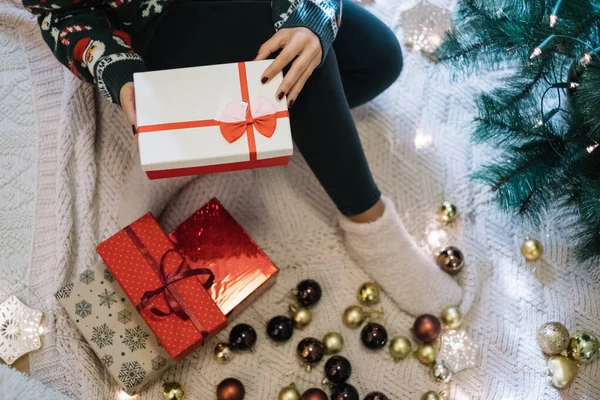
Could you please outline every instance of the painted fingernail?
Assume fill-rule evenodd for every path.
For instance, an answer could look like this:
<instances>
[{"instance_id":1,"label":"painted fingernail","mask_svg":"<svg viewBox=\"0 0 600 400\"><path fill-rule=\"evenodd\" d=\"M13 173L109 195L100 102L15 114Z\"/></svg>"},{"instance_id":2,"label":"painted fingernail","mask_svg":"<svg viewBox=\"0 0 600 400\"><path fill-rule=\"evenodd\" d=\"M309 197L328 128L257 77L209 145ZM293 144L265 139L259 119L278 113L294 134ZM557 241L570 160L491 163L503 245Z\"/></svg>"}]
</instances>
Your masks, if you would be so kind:
<instances>
[{"instance_id":1,"label":"painted fingernail","mask_svg":"<svg viewBox=\"0 0 600 400\"><path fill-rule=\"evenodd\" d=\"M285 94L284 92L280 92L277 97L278 97L279 100L282 100Z\"/></svg>"},{"instance_id":2,"label":"painted fingernail","mask_svg":"<svg viewBox=\"0 0 600 400\"><path fill-rule=\"evenodd\" d=\"M261 81L264 85L269 79L268 77L263 77L261 80Z\"/></svg>"},{"instance_id":3,"label":"painted fingernail","mask_svg":"<svg viewBox=\"0 0 600 400\"><path fill-rule=\"evenodd\" d=\"M135 125L132 125L132 131L134 136L137 134Z\"/></svg>"},{"instance_id":4,"label":"painted fingernail","mask_svg":"<svg viewBox=\"0 0 600 400\"><path fill-rule=\"evenodd\" d=\"M290 100L288 104L288 108L291 108L293 106L294 102L294 100Z\"/></svg>"}]
</instances>

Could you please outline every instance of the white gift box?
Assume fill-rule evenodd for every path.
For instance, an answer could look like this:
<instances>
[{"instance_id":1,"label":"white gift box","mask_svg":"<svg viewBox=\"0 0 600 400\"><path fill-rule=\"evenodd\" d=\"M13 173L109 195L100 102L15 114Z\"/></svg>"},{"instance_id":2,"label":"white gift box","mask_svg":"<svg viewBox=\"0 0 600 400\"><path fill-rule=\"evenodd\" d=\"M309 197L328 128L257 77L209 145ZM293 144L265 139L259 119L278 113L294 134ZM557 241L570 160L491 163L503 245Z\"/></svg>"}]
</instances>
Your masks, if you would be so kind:
<instances>
[{"instance_id":1,"label":"white gift box","mask_svg":"<svg viewBox=\"0 0 600 400\"><path fill-rule=\"evenodd\" d=\"M267 60L139 73L134 74L139 151L142 168L150 179L154 179L284 165L288 164L293 148L286 99L277 100L276 92L283 78L281 73L265 84L261 83L261 76L273 60Z\"/></svg>"}]
</instances>

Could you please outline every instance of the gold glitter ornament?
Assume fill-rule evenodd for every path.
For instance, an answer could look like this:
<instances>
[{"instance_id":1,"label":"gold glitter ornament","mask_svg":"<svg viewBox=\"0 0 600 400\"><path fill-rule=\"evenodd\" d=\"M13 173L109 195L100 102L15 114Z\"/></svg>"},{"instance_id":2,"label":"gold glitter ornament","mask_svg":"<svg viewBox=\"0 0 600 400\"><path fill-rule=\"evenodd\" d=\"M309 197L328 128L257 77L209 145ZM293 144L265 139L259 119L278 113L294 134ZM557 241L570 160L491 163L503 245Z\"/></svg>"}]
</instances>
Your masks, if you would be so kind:
<instances>
[{"instance_id":1,"label":"gold glitter ornament","mask_svg":"<svg viewBox=\"0 0 600 400\"><path fill-rule=\"evenodd\" d=\"M296 328L303 328L310 324L312 320L312 313L310 309L296 306L290 303L289 309L292 314L292 319L294 320Z\"/></svg>"},{"instance_id":2,"label":"gold glitter ornament","mask_svg":"<svg viewBox=\"0 0 600 400\"><path fill-rule=\"evenodd\" d=\"M22 356L41 347L40 332L40 326L43 315L41 311L28 307L15 296L11 296L7 300L0 304L0 357L6 364L10 365Z\"/></svg>"},{"instance_id":3,"label":"gold glitter ornament","mask_svg":"<svg viewBox=\"0 0 600 400\"><path fill-rule=\"evenodd\" d=\"M432 391L428 391L421 396L421 400L442 400L443 398L443 396L438 392Z\"/></svg>"},{"instance_id":4,"label":"gold glitter ornament","mask_svg":"<svg viewBox=\"0 0 600 400\"><path fill-rule=\"evenodd\" d=\"M227 343L218 343L215 347L213 354L214 358L219 361L224 362L228 362L233 358L234 354L230 347Z\"/></svg>"},{"instance_id":5,"label":"gold glitter ornament","mask_svg":"<svg viewBox=\"0 0 600 400\"><path fill-rule=\"evenodd\" d=\"M442 323L451 329L456 329L462 324L463 318L462 314L458 306L451 306L446 308L442 311L441 318Z\"/></svg>"},{"instance_id":6,"label":"gold glitter ornament","mask_svg":"<svg viewBox=\"0 0 600 400\"><path fill-rule=\"evenodd\" d=\"M366 316L364 310L359 306L354 305L347 307L343 314L343 322L347 327L354 328L358 328L365 320Z\"/></svg>"},{"instance_id":7,"label":"gold glitter ornament","mask_svg":"<svg viewBox=\"0 0 600 400\"><path fill-rule=\"evenodd\" d=\"M523 256L529 261L534 261L538 260L542 257L544 248L542 244L538 240L531 238L526 238L522 245L521 250Z\"/></svg>"},{"instance_id":8,"label":"gold glitter ornament","mask_svg":"<svg viewBox=\"0 0 600 400\"><path fill-rule=\"evenodd\" d=\"M335 332L328 332L323 338L323 343L325 348L326 354L334 354L338 353L342 351L344 346L344 342L343 338L339 333Z\"/></svg>"},{"instance_id":9,"label":"gold glitter ornament","mask_svg":"<svg viewBox=\"0 0 600 400\"><path fill-rule=\"evenodd\" d=\"M180 383L176 382L165 382L163 385L163 400L184 400L184 392Z\"/></svg>"},{"instance_id":10,"label":"gold glitter ornament","mask_svg":"<svg viewBox=\"0 0 600 400\"><path fill-rule=\"evenodd\" d=\"M300 398L300 394L296 387L294 383L293 383L288 386L283 388L282 388L278 395L277 400L299 400Z\"/></svg>"},{"instance_id":11,"label":"gold glitter ornament","mask_svg":"<svg viewBox=\"0 0 600 400\"><path fill-rule=\"evenodd\" d=\"M443 224L448 224L456 220L458 216L458 211L457 207L453 204L445 201L441 205L438 211L438 213Z\"/></svg>"},{"instance_id":12,"label":"gold glitter ornament","mask_svg":"<svg viewBox=\"0 0 600 400\"><path fill-rule=\"evenodd\" d=\"M449 366L445 362L441 361L436 361L431 368L431 375L434 380L439 383L447 383L451 380L452 376L452 372Z\"/></svg>"},{"instance_id":13,"label":"gold glitter ornament","mask_svg":"<svg viewBox=\"0 0 600 400\"><path fill-rule=\"evenodd\" d=\"M411 341L407 338L403 336L398 336L391 339L389 346L389 351L392 359L396 362L405 358L410 354L412 350L412 346Z\"/></svg>"},{"instance_id":14,"label":"gold glitter ornament","mask_svg":"<svg viewBox=\"0 0 600 400\"><path fill-rule=\"evenodd\" d=\"M439 351L438 343L430 343L426 344L420 344L415 352L416 358L422 363L427 365L431 364L435 361Z\"/></svg>"},{"instance_id":15,"label":"gold glitter ornament","mask_svg":"<svg viewBox=\"0 0 600 400\"><path fill-rule=\"evenodd\" d=\"M575 379L579 371L579 367L576 363L561 355L554 355L549 357L547 364L553 386L559 389L563 389L569 386Z\"/></svg>"},{"instance_id":16,"label":"gold glitter ornament","mask_svg":"<svg viewBox=\"0 0 600 400\"><path fill-rule=\"evenodd\" d=\"M587 363L598 356L600 346L597 337L587 332L576 332L570 340L567 351L569 358L578 363L583 364Z\"/></svg>"},{"instance_id":17,"label":"gold glitter ornament","mask_svg":"<svg viewBox=\"0 0 600 400\"><path fill-rule=\"evenodd\" d=\"M548 355L559 354L566 349L569 344L570 339L570 335L568 330L565 326L558 322L549 322L542 325L539 329L537 335L537 340L542 352Z\"/></svg>"},{"instance_id":18,"label":"gold glitter ornament","mask_svg":"<svg viewBox=\"0 0 600 400\"><path fill-rule=\"evenodd\" d=\"M360 303L364 305L369 306L379 303L380 299L380 289L378 285L374 283L370 282L365 282L367 283L362 284L358 290L357 294L357 298Z\"/></svg>"}]
</instances>

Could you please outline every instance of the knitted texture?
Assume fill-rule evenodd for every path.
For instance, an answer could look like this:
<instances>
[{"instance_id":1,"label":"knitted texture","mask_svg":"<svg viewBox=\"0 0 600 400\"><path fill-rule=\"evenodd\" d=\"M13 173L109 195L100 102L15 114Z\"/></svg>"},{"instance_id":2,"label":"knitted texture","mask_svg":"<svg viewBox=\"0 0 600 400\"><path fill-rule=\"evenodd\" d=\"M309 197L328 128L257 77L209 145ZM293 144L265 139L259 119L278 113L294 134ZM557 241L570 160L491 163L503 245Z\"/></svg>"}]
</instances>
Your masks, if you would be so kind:
<instances>
[{"instance_id":1,"label":"knitted texture","mask_svg":"<svg viewBox=\"0 0 600 400\"><path fill-rule=\"evenodd\" d=\"M6 366L0 364L0 388L2 388L2 400L37 400L41 399L48 400L68 400L68 398L49 387L45 386L37 380L30 378L25 375Z\"/></svg>"},{"instance_id":2,"label":"knitted texture","mask_svg":"<svg viewBox=\"0 0 600 400\"><path fill-rule=\"evenodd\" d=\"M280 388L294 381L302 390L321 385L323 363L307 374L294 356L296 343L305 336L320 337L329 330L340 331L347 342L343 354L353 362L352 384L363 394L379 389L395 400L416 399L427 390L443 387L431 382L427 369L411 358L394 364L385 351L368 353L359 343L359 332L344 327L340 318L344 307L356 303L355 292L360 284L371 279L349 258L338 227L335 209L300 156L295 154L289 167L151 182L147 181L140 169L136 146L121 111L95 94L91 86L82 84L54 60L29 14L16 1L0 0L0 49L24 62L0 69L0 139L28 134L28 144L12 150L19 153L37 139L37 171L34 218L2 226L18 235L18 226L33 233L18 238L31 253L11 262L7 277L0 279L2 300L12 293L45 312L47 333L41 350L31 355L32 376L75 399L111 400L118 389L51 295L54 291L97 260L95 245L149 209L159 216L166 231L176 226L212 196L216 196L283 270L276 285L231 323L250 322L260 334L256 353L239 355L227 365L212 360L212 345L227 340L228 328L215 340L166 373L161 380L181 381L190 400L213 399L215 384L232 375L245 382L248 400L274 399ZM465 292L461 307L468 311L465 325L482 350L481 366L456 374L450 387L451 399L578 399L593 400L600 391L600 361L584 366L572 387L560 393L548 383L546 363L534 339L540 324L558 319L572 331L579 329L600 333L600 274L573 264L573 255L552 220L531 232L521 231L498 213L487 192L467 179L473 168L490 157L489 149L472 148L465 125L476 112L472 95L503 76L472 77L465 85L455 85L419 56L405 53L405 70L397 83L378 99L354 113L367 155L382 190L394 199L406 228L425 250L446 233L442 242L462 248L468 263L458 278ZM270 317L285 313L291 290L300 279L311 277L322 284L325 296L314 310L314 322L285 345L276 346L268 341L263 328ZM402 312L386 295L381 302L387 314L383 322L391 335L410 335L413 318ZM378 0L371 9L401 36L400 11L416 5L417 1ZM526 265L518 250L526 233L541 239L546 247L545 260ZM443 199L454 201L462 214L458 222L440 233L435 210ZM418 127L432 139L433 146L415 149L415 133ZM162 389L159 381L142 392L142 399L161 399ZM28 274L29 293L8 283ZM14 209L15 199L2 200L2 220ZM9 121L26 121L29 129L14 129ZM20 82L21 90L9 89L11 80ZM2 180L2 190L16 184ZM28 162L19 159L16 163L20 169Z\"/></svg>"}]
</instances>

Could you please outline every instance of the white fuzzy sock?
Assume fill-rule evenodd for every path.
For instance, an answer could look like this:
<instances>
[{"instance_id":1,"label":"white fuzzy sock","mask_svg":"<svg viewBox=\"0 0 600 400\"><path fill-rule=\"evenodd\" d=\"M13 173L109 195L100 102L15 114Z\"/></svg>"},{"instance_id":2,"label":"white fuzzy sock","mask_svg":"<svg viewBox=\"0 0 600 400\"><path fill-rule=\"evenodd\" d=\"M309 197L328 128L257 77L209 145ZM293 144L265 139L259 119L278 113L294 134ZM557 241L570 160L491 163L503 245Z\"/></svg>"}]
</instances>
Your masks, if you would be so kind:
<instances>
[{"instance_id":1,"label":"white fuzzy sock","mask_svg":"<svg viewBox=\"0 0 600 400\"><path fill-rule=\"evenodd\" d=\"M462 297L462 289L452 278L435 264L433 256L428 256L420 249L406 230L391 199L381 196L385 206L384 215L372 223L357 223L343 217L340 222L342 228L345 232L348 249L360 265L403 310L415 316L427 313L438 316L445 307L458 305Z\"/></svg>"}]
</instances>

